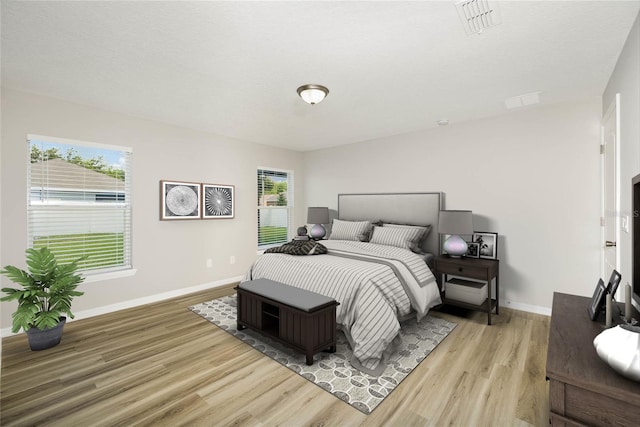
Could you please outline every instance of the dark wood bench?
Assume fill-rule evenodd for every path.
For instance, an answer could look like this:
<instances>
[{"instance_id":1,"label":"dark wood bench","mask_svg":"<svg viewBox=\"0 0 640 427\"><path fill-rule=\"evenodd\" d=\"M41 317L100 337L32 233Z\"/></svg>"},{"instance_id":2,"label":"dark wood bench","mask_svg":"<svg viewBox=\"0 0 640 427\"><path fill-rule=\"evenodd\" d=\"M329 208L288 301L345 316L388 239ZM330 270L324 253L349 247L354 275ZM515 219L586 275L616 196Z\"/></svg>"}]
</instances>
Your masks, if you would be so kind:
<instances>
[{"instance_id":1,"label":"dark wood bench","mask_svg":"<svg viewBox=\"0 0 640 427\"><path fill-rule=\"evenodd\" d=\"M235 289L237 293L237 329L241 330L247 327L290 346L304 353L307 365L313 365L313 355L324 350L331 352L336 352L336 307L340 304L333 299L320 294L267 279L258 279L239 284Z\"/></svg>"}]
</instances>

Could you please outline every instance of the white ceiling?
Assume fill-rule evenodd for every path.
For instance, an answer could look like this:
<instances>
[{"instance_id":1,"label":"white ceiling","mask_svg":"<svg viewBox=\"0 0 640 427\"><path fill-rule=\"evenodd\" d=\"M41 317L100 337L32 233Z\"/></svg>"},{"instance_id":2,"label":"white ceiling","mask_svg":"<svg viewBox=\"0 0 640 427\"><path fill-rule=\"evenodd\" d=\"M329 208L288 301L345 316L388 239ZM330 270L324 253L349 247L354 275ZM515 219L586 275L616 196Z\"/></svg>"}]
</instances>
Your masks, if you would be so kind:
<instances>
[{"instance_id":1,"label":"white ceiling","mask_svg":"<svg viewBox=\"0 0 640 427\"><path fill-rule=\"evenodd\" d=\"M506 113L505 98L541 90L542 105L601 95L640 7L640 1L515 1L498 3L502 24L479 35L466 36L453 1L421 2L26 2L1 0L1 78L4 86L258 143L306 151L436 127L436 120L446 117L452 123ZM310 107L297 96L296 87L308 83L323 84L331 91L323 103Z\"/></svg>"}]
</instances>

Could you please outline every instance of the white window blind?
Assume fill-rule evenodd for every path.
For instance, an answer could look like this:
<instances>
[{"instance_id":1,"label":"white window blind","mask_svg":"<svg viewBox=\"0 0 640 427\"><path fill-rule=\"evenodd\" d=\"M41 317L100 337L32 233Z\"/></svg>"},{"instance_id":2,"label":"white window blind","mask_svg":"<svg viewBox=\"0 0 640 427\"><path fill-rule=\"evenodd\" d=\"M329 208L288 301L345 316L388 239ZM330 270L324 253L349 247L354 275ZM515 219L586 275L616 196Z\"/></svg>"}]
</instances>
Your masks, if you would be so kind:
<instances>
[{"instance_id":1,"label":"white window blind","mask_svg":"<svg viewBox=\"0 0 640 427\"><path fill-rule=\"evenodd\" d=\"M258 203L258 248L265 248L282 244L287 242L292 234L291 230L293 221L294 191L293 186L293 172L266 168L258 168L257 173Z\"/></svg>"},{"instance_id":2,"label":"white window blind","mask_svg":"<svg viewBox=\"0 0 640 427\"><path fill-rule=\"evenodd\" d=\"M61 263L69 262L81 256L88 256L79 266L85 275L103 273L132 268L131 250L131 166L132 150L127 147L114 146L35 135L29 135L27 140L30 153L28 169L28 246L37 248L47 246Z\"/></svg>"}]
</instances>

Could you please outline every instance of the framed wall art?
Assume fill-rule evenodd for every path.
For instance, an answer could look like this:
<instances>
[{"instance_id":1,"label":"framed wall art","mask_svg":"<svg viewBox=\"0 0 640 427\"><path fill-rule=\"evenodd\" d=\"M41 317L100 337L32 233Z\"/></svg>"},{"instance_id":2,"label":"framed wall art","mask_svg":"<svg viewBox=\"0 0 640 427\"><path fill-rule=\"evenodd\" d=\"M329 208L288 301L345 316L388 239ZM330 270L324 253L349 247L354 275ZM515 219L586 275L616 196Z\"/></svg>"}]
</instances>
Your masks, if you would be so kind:
<instances>
[{"instance_id":1,"label":"framed wall art","mask_svg":"<svg viewBox=\"0 0 640 427\"><path fill-rule=\"evenodd\" d=\"M201 214L200 201L200 192L201 186L199 183L168 181L162 180L160 183L160 220L176 220L199 219Z\"/></svg>"},{"instance_id":2,"label":"framed wall art","mask_svg":"<svg viewBox=\"0 0 640 427\"><path fill-rule=\"evenodd\" d=\"M202 219L215 219L234 218L235 212L234 208L235 200L235 187L232 185L206 184L202 184L202 204L203 210Z\"/></svg>"},{"instance_id":3,"label":"framed wall art","mask_svg":"<svg viewBox=\"0 0 640 427\"><path fill-rule=\"evenodd\" d=\"M482 232L474 231L473 238L473 243L478 243L479 247L479 258L493 259L497 259L498 233L486 232Z\"/></svg>"}]
</instances>

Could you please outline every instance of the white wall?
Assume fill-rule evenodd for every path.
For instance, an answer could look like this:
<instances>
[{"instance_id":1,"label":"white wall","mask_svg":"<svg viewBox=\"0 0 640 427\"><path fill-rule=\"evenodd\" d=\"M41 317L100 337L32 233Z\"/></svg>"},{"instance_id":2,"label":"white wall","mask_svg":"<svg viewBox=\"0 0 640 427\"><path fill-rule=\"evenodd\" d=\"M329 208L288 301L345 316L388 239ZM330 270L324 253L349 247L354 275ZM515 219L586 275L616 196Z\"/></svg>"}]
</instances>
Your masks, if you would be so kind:
<instances>
[{"instance_id":1,"label":"white wall","mask_svg":"<svg viewBox=\"0 0 640 427\"><path fill-rule=\"evenodd\" d=\"M86 294L74 301L73 312L99 312L100 308L147 298L160 294L180 293L184 289L227 280L244 274L257 255L257 197L256 174L258 165L295 171L295 178L303 182L302 153L245 142L150 121L3 88L2 92L1 167L1 215L0 257L3 263L24 266L24 253L27 243L26 212L27 200L26 167L28 156L26 134L35 134L133 147L133 261L137 272L136 276L83 284L80 289ZM160 179L236 185L236 218L221 220L159 221L159 183ZM9 328L16 303L2 303L2 328ZM304 223L305 209L299 202L295 215L295 223ZM302 201L302 185L296 185L295 200ZM206 268L206 258L213 259L213 268ZM229 263L231 255L237 257L234 266ZM2 286L9 285L9 281L2 276Z\"/></svg>"},{"instance_id":2,"label":"white wall","mask_svg":"<svg viewBox=\"0 0 640 427\"><path fill-rule=\"evenodd\" d=\"M527 109L494 118L458 124L426 131L305 153L305 204L337 208L336 194L350 192L396 192L443 191L446 209L471 209L474 213L474 226L477 231L499 232L501 305L548 313L554 291L590 296L599 276L599 185L599 156L601 105L600 99L589 99L582 102Z\"/></svg>"},{"instance_id":3,"label":"white wall","mask_svg":"<svg viewBox=\"0 0 640 427\"><path fill-rule=\"evenodd\" d=\"M603 95L603 115L615 99L616 93L620 93L620 132L619 136L620 152L620 162L619 166L620 180L620 215L631 215L632 208L631 191L631 179L640 172L640 14L636 19ZM632 243L631 234L621 231L619 244L620 256L620 269L623 284L632 282ZM621 301L624 297L622 285L619 289L617 301Z\"/></svg>"}]
</instances>

